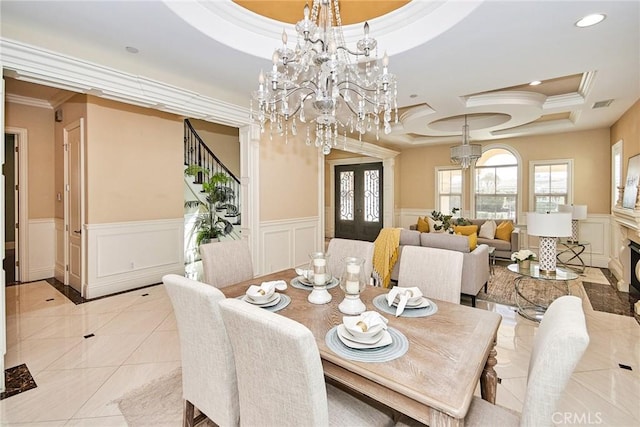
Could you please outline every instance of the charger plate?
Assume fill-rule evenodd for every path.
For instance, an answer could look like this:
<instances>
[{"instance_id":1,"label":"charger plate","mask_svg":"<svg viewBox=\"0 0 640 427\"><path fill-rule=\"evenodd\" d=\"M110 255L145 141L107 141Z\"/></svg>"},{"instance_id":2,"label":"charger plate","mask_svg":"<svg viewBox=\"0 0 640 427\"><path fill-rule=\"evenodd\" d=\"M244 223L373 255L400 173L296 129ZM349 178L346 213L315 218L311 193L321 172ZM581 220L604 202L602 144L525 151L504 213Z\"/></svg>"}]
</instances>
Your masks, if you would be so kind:
<instances>
[{"instance_id":1,"label":"charger plate","mask_svg":"<svg viewBox=\"0 0 640 427\"><path fill-rule=\"evenodd\" d=\"M303 283L300 279L301 276L295 277L297 278L292 279L290 284L294 287L300 289L311 291L313 290L313 286L310 286ZM339 285L339 279L335 277L332 277L332 278L328 284L326 286L326 290L331 289Z\"/></svg>"},{"instance_id":2,"label":"charger plate","mask_svg":"<svg viewBox=\"0 0 640 427\"><path fill-rule=\"evenodd\" d=\"M337 332L338 326L335 326L326 333L325 342L329 348L336 354L350 360L362 362L387 362L403 356L408 351L409 345L408 339L398 330L389 326L387 332L391 335L392 343L386 346L367 349L356 349L346 346L340 339Z\"/></svg>"},{"instance_id":3,"label":"charger plate","mask_svg":"<svg viewBox=\"0 0 640 427\"><path fill-rule=\"evenodd\" d=\"M429 307L419 308L412 308L407 306L404 310L399 317L425 317L430 316L434 314L438 311L438 307L433 301L429 299L430 305ZM387 302L386 298L386 294L381 294L373 298L373 303L376 308L388 314L391 314L395 316L396 310L395 306L390 307Z\"/></svg>"},{"instance_id":4,"label":"charger plate","mask_svg":"<svg viewBox=\"0 0 640 427\"><path fill-rule=\"evenodd\" d=\"M272 306L266 307L260 307L265 310L273 312L276 312L281 310L288 306L291 302L291 297L285 294L280 293L280 299L278 303ZM245 295L240 296L236 298L238 299L244 300ZM255 305L258 306L260 305Z\"/></svg>"}]
</instances>

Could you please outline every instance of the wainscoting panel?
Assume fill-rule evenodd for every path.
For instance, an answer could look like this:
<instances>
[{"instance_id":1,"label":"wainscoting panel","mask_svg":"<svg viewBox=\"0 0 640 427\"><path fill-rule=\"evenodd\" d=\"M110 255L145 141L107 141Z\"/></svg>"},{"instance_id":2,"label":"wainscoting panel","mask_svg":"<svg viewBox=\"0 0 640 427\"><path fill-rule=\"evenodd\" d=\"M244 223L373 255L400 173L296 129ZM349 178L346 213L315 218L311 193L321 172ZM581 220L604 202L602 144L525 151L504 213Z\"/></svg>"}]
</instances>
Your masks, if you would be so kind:
<instances>
[{"instance_id":1,"label":"wainscoting panel","mask_svg":"<svg viewBox=\"0 0 640 427\"><path fill-rule=\"evenodd\" d=\"M54 276L58 281L64 282L65 269L64 250L64 219L60 218L55 218L55 234L56 238L55 249L55 271Z\"/></svg>"},{"instance_id":2,"label":"wainscoting panel","mask_svg":"<svg viewBox=\"0 0 640 427\"><path fill-rule=\"evenodd\" d=\"M184 275L184 255L183 250L184 218L178 219L86 225L87 237L87 268L85 290L85 298L93 298L160 282L163 275L171 273Z\"/></svg>"},{"instance_id":3,"label":"wainscoting panel","mask_svg":"<svg viewBox=\"0 0 640 427\"><path fill-rule=\"evenodd\" d=\"M422 217L426 215L430 215L434 208L424 209L406 209L397 209L395 213L394 223L394 227L398 227L402 228L409 229L410 225L415 225L419 216Z\"/></svg>"},{"instance_id":4,"label":"wainscoting panel","mask_svg":"<svg viewBox=\"0 0 640 427\"><path fill-rule=\"evenodd\" d=\"M308 254L323 249L319 227L319 217L272 221L265 221L260 224L260 251L257 268L256 275L261 275L308 263Z\"/></svg>"},{"instance_id":5,"label":"wainscoting panel","mask_svg":"<svg viewBox=\"0 0 640 427\"><path fill-rule=\"evenodd\" d=\"M34 281L54 277L55 266L56 262L55 256L56 242L56 224L54 218L47 218L45 219L30 219L28 225L28 269L28 278L22 278L21 281Z\"/></svg>"}]
</instances>

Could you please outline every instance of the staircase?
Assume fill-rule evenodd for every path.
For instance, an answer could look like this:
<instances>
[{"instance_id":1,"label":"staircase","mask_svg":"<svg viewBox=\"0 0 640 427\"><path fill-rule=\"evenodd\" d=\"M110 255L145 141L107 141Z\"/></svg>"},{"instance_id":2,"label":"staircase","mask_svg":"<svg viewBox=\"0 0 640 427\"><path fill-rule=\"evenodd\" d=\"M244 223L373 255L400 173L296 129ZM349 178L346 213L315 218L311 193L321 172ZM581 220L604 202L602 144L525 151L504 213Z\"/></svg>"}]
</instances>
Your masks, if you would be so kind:
<instances>
[{"instance_id":1,"label":"staircase","mask_svg":"<svg viewBox=\"0 0 640 427\"><path fill-rule=\"evenodd\" d=\"M227 168L209 148L195 130L187 118L184 122L184 161L185 169L190 165L196 165L208 170L211 176L220 172L226 174L230 179L226 186L230 187L234 195L230 201L221 206L216 207L216 212L218 216L223 218L233 225L231 232L219 238L222 240L236 240L241 238L240 233L241 218L240 213L240 192L241 188L239 179ZM185 264L188 277L198 278L199 272L193 271L200 258L196 242L197 231L195 224L198 217L206 212L208 204L203 189L202 184L206 177L200 172L196 177L185 175L184 196L185 233L184 237L185 257Z\"/></svg>"}]
</instances>

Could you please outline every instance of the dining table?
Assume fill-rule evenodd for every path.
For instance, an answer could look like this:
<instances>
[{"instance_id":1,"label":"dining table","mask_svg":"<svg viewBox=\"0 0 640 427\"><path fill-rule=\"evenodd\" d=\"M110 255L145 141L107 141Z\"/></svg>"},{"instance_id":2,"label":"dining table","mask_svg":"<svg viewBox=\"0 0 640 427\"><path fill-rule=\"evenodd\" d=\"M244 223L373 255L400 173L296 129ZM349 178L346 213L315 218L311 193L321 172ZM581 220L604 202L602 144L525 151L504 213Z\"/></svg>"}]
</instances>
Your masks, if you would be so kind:
<instances>
[{"instance_id":1,"label":"dining table","mask_svg":"<svg viewBox=\"0 0 640 427\"><path fill-rule=\"evenodd\" d=\"M388 321L388 328L401 332L409 346L403 355L392 360L383 362L354 360L338 354L330 348L326 339L332 328L342 324L344 314L339 311L338 306L345 296L339 285L328 290L333 299L327 304L311 304L307 299L311 289L290 286L297 275L294 269L286 269L232 285L221 289L226 297L243 297L250 285L283 279L288 285L286 290L280 292L290 298L288 305L276 312L306 326L315 336L326 378L346 388L365 395L395 410L430 426L462 426L479 381L482 399L495 403L497 385L495 344L501 317L498 313L449 302L432 299L438 310L431 315L422 317L397 316L387 313L381 313ZM374 297L387 293L390 289L367 285L360 296L368 311L379 311L373 304Z\"/></svg>"}]
</instances>

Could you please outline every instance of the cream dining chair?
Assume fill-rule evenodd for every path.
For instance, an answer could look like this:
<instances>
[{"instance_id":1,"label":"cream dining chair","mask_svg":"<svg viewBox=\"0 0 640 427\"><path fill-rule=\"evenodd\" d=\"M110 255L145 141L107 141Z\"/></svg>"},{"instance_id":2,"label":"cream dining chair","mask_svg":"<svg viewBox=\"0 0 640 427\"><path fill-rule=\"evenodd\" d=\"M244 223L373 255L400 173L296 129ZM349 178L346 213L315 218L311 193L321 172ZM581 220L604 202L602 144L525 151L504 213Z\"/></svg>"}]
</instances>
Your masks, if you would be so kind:
<instances>
[{"instance_id":1,"label":"cream dining chair","mask_svg":"<svg viewBox=\"0 0 640 427\"><path fill-rule=\"evenodd\" d=\"M223 288L232 284L250 279L254 277L252 261L251 255L248 244L245 240L231 240L211 243L201 245L199 249L202 261L204 277L204 282L219 288Z\"/></svg>"},{"instance_id":2,"label":"cream dining chair","mask_svg":"<svg viewBox=\"0 0 640 427\"><path fill-rule=\"evenodd\" d=\"M398 286L405 287L418 287L425 297L456 303L460 304L460 298L463 263L463 253L461 252L428 247L414 246L407 245L403 247L398 276Z\"/></svg>"},{"instance_id":3,"label":"cream dining chair","mask_svg":"<svg viewBox=\"0 0 640 427\"><path fill-rule=\"evenodd\" d=\"M575 296L562 296L551 303L540 324L534 340L529 366L523 409L521 414L483 400L478 397L474 397L464 422L464 426L485 426L490 427L499 426L544 427L554 425L554 413L575 368L582 357L589 343L589 339L581 299ZM395 426L400 427L420 425L416 420L404 417ZM562 422L559 418L555 422Z\"/></svg>"},{"instance_id":4,"label":"cream dining chair","mask_svg":"<svg viewBox=\"0 0 640 427\"><path fill-rule=\"evenodd\" d=\"M219 302L226 298L221 291L209 285L180 276L173 274L163 276L163 281L173 306L177 324L181 347L183 397L185 401L184 416L184 427L194 425L194 406L219 426L238 426L240 414L235 364L231 347L220 312Z\"/></svg>"},{"instance_id":5,"label":"cream dining chair","mask_svg":"<svg viewBox=\"0 0 640 427\"><path fill-rule=\"evenodd\" d=\"M368 284L372 274L373 268L373 264L374 242L336 238L330 240L326 253L330 254L329 261L330 271L334 277L340 278L344 269L344 258L349 257L355 257L364 259L364 270L365 278Z\"/></svg>"},{"instance_id":6,"label":"cream dining chair","mask_svg":"<svg viewBox=\"0 0 640 427\"><path fill-rule=\"evenodd\" d=\"M296 321L236 299L228 299L219 303L235 356L240 406L240 417L242 426L393 426L391 412L376 408L325 382L318 347L310 330Z\"/></svg>"}]
</instances>

